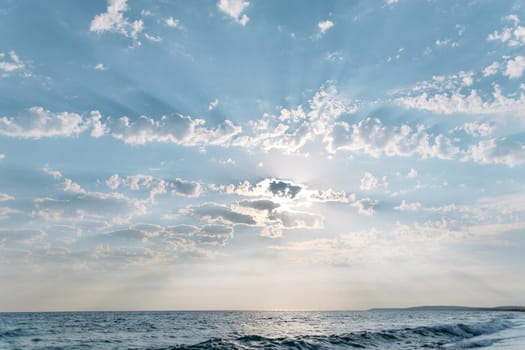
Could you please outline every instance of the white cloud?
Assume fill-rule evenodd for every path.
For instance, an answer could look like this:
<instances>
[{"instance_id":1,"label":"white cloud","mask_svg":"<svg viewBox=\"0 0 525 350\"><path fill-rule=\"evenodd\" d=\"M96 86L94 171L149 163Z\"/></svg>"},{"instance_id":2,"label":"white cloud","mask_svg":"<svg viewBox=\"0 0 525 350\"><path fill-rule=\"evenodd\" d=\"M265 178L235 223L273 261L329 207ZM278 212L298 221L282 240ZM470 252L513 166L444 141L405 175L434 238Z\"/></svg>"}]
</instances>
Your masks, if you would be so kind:
<instances>
[{"instance_id":1,"label":"white cloud","mask_svg":"<svg viewBox=\"0 0 525 350\"><path fill-rule=\"evenodd\" d=\"M69 178L65 178L62 184L62 188L65 192L78 193L86 193L86 192L81 186L70 179Z\"/></svg>"},{"instance_id":2,"label":"white cloud","mask_svg":"<svg viewBox=\"0 0 525 350\"><path fill-rule=\"evenodd\" d=\"M140 174L121 177L116 173L108 178L105 182L110 189L115 190L121 186L123 186L135 191L144 189L149 191L149 198L151 202L154 202L156 195L167 193L168 191L173 195L188 197L197 197L201 195L202 191L201 185L197 182L184 180L177 178L174 180L167 180L154 178L153 176Z\"/></svg>"},{"instance_id":3,"label":"white cloud","mask_svg":"<svg viewBox=\"0 0 525 350\"><path fill-rule=\"evenodd\" d=\"M418 125L414 128L406 124L399 126L386 126L379 119L373 118L367 118L355 124L351 124L344 122L335 123L325 138L327 145L327 150L332 153L342 150L364 153L374 157L379 157L380 155L410 157L416 155L426 158L452 159L460 150L452 144L451 140L442 134L434 135L427 132L426 128L422 125Z\"/></svg>"},{"instance_id":4,"label":"white cloud","mask_svg":"<svg viewBox=\"0 0 525 350\"><path fill-rule=\"evenodd\" d=\"M451 130L451 133L459 130L463 131L468 135L475 137L484 137L489 136L494 132L494 127L487 123L483 123L476 121L472 122L468 122Z\"/></svg>"},{"instance_id":5,"label":"white cloud","mask_svg":"<svg viewBox=\"0 0 525 350\"><path fill-rule=\"evenodd\" d=\"M233 144L237 146L249 148L259 148L266 152L273 150L278 150L288 154L297 152L309 142L320 136L324 135L328 127L338 118L344 114L354 113L357 109L356 105L351 105L339 95L334 85L328 82L320 87L320 88L309 102L309 109L307 113L301 105L291 109L282 108L278 116L266 114L260 119L251 123L254 136L244 135L238 137L234 140Z\"/></svg>"},{"instance_id":6,"label":"white cloud","mask_svg":"<svg viewBox=\"0 0 525 350\"><path fill-rule=\"evenodd\" d=\"M241 132L242 128L227 120L218 125L215 129L208 129L204 127L205 121L201 119L194 119L188 116L178 115L172 116L164 116L157 120L144 116L139 117L135 122L126 117L122 117L112 123L111 128L112 136L117 139L129 144L144 144L150 142L156 142L173 143L186 146L205 145L228 145L233 137Z\"/></svg>"},{"instance_id":7,"label":"white cloud","mask_svg":"<svg viewBox=\"0 0 525 350\"><path fill-rule=\"evenodd\" d=\"M240 24L244 26L248 23L249 19L247 15L243 13L249 5L249 1L239 0L219 0L217 4L219 10L231 17Z\"/></svg>"},{"instance_id":8,"label":"white cloud","mask_svg":"<svg viewBox=\"0 0 525 350\"><path fill-rule=\"evenodd\" d=\"M374 189L377 188L378 184L378 178L376 177L372 174L368 172L365 172L365 174L361 180L360 189L364 191L369 191Z\"/></svg>"},{"instance_id":9,"label":"white cloud","mask_svg":"<svg viewBox=\"0 0 525 350\"><path fill-rule=\"evenodd\" d=\"M512 26L508 27L504 27L501 31L495 31L487 36L487 41L499 41L506 44L511 47L520 46L525 45L525 27L519 25L519 18L515 15L508 15L505 19L512 22Z\"/></svg>"},{"instance_id":10,"label":"white cloud","mask_svg":"<svg viewBox=\"0 0 525 350\"><path fill-rule=\"evenodd\" d=\"M418 175L418 171L416 169L412 168L411 168L407 175L408 178L416 178Z\"/></svg>"},{"instance_id":11,"label":"white cloud","mask_svg":"<svg viewBox=\"0 0 525 350\"><path fill-rule=\"evenodd\" d=\"M11 137L39 139L49 137L69 137L78 135L91 128L93 136L97 135L101 137L100 132L104 128L100 121L101 116L95 111L91 118L85 119L80 114L67 112L55 113L51 112L40 107L31 107L24 116L23 118L16 118L0 117L0 135Z\"/></svg>"},{"instance_id":12,"label":"white cloud","mask_svg":"<svg viewBox=\"0 0 525 350\"><path fill-rule=\"evenodd\" d=\"M217 99L215 99L209 103L208 107L208 111L211 111L217 107L219 103L219 100Z\"/></svg>"},{"instance_id":13,"label":"white cloud","mask_svg":"<svg viewBox=\"0 0 525 350\"><path fill-rule=\"evenodd\" d=\"M513 79L521 77L525 68L525 56L517 56L513 59L510 59L507 63L506 69L504 73L504 75L508 76L511 79Z\"/></svg>"},{"instance_id":14,"label":"white cloud","mask_svg":"<svg viewBox=\"0 0 525 350\"><path fill-rule=\"evenodd\" d=\"M500 67L500 66L499 62L496 61L484 68L483 73L484 76L486 77L491 76L497 73Z\"/></svg>"},{"instance_id":15,"label":"white cloud","mask_svg":"<svg viewBox=\"0 0 525 350\"><path fill-rule=\"evenodd\" d=\"M402 97L395 99L395 103L406 108L413 109L424 110L439 114L453 114L457 113L468 114L489 114L516 113L521 116L525 110L525 95L521 94L515 98L504 96L499 85L495 85L491 100L484 100L480 97L475 89L472 89L468 95L463 94L457 91L450 93L441 93L430 95L426 92L419 95ZM519 72L512 70L516 74Z\"/></svg>"},{"instance_id":16,"label":"white cloud","mask_svg":"<svg viewBox=\"0 0 525 350\"><path fill-rule=\"evenodd\" d=\"M103 71L107 70L107 67L103 66L105 65L101 63L99 63L95 65L94 68L96 70Z\"/></svg>"},{"instance_id":17,"label":"white cloud","mask_svg":"<svg viewBox=\"0 0 525 350\"><path fill-rule=\"evenodd\" d=\"M14 200L16 198L12 196L5 193L1 193L0 191L0 202L9 201Z\"/></svg>"},{"instance_id":18,"label":"white cloud","mask_svg":"<svg viewBox=\"0 0 525 350\"><path fill-rule=\"evenodd\" d=\"M159 36L149 35L151 34L145 33L144 35L146 39L151 41L154 42L161 42L162 40L163 39Z\"/></svg>"},{"instance_id":19,"label":"white cloud","mask_svg":"<svg viewBox=\"0 0 525 350\"><path fill-rule=\"evenodd\" d=\"M173 28L182 29L182 25L180 21L181 20L175 19L171 16L165 20L165 24L169 27Z\"/></svg>"},{"instance_id":20,"label":"white cloud","mask_svg":"<svg viewBox=\"0 0 525 350\"><path fill-rule=\"evenodd\" d=\"M0 153L0 160L5 159L6 155L4 153Z\"/></svg>"},{"instance_id":21,"label":"white cloud","mask_svg":"<svg viewBox=\"0 0 525 350\"><path fill-rule=\"evenodd\" d=\"M404 200L402 200L401 204L398 206L394 207L395 210L402 211L416 211L420 210L422 206L421 203L418 202L408 203Z\"/></svg>"},{"instance_id":22,"label":"white cloud","mask_svg":"<svg viewBox=\"0 0 525 350\"><path fill-rule=\"evenodd\" d=\"M358 209L358 214L367 216L371 216L374 215L375 210L375 206L379 203L377 201L369 198L366 198L358 200L351 204Z\"/></svg>"},{"instance_id":23,"label":"white cloud","mask_svg":"<svg viewBox=\"0 0 525 350\"><path fill-rule=\"evenodd\" d=\"M463 159L466 161L471 160L481 164L501 164L512 167L525 163L525 144L522 143L516 140L512 140L507 138L497 140L495 139L483 140L476 144L470 146Z\"/></svg>"},{"instance_id":24,"label":"white cloud","mask_svg":"<svg viewBox=\"0 0 525 350\"><path fill-rule=\"evenodd\" d=\"M15 71L22 70L25 68L25 64L18 56L15 51L10 51L7 55L2 52L0 52L0 71L3 71L5 73L10 73Z\"/></svg>"},{"instance_id":25,"label":"white cloud","mask_svg":"<svg viewBox=\"0 0 525 350\"><path fill-rule=\"evenodd\" d=\"M318 38L322 37L328 30L334 26L334 24L333 22L329 20L324 20L326 21L322 21L318 22L318 30L319 28Z\"/></svg>"},{"instance_id":26,"label":"white cloud","mask_svg":"<svg viewBox=\"0 0 525 350\"><path fill-rule=\"evenodd\" d=\"M399 0L385 0L386 4L391 5L395 4L399 2Z\"/></svg>"},{"instance_id":27,"label":"white cloud","mask_svg":"<svg viewBox=\"0 0 525 350\"><path fill-rule=\"evenodd\" d=\"M47 165L45 165L42 169L42 170L45 174L49 175L55 179L60 179L62 176L61 172L57 170L55 170L51 168Z\"/></svg>"},{"instance_id":28,"label":"white cloud","mask_svg":"<svg viewBox=\"0 0 525 350\"><path fill-rule=\"evenodd\" d=\"M118 33L130 38L136 40L138 35L144 28L144 24L142 20L138 20L130 21L128 18L124 17L124 13L128 10L127 0L108 0L108 4L106 12L96 15L93 19L90 26L90 31L101 33L106 31Z\"/></svg>"}]
</instances>

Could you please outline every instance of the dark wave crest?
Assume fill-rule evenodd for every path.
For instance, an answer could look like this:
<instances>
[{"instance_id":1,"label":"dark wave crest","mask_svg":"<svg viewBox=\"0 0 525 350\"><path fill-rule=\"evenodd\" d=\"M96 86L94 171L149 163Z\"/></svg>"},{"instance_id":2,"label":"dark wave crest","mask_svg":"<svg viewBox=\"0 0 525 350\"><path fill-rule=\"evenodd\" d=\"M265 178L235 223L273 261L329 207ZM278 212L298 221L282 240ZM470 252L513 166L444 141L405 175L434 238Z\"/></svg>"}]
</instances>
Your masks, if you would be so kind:
<instances>
[{"instance_id":1,"label":"dark wave crest","mask_svg":"<svg viewBox=\"0 0 525 350\"><path fill-rule=\"evenodd\" d=\"M248 335L235 338L215 338L193 345L178 345L168 349L189 350L212 349L230 350L251 349L273 349L277 350L294 349L302 349L375 348L409 349L422 348L439 348L444 345L458 342L481 335L490 334L511 327L514 323L505 319L494 319L488 322L467 325L462 323L427 327L406 328L377 331L370 331L354 332L338 335L307 335L292 337L269 338L258 335ZM464 343L460 348L484 347L490 344L486 342Z\"/></svg>"}]
</instances>

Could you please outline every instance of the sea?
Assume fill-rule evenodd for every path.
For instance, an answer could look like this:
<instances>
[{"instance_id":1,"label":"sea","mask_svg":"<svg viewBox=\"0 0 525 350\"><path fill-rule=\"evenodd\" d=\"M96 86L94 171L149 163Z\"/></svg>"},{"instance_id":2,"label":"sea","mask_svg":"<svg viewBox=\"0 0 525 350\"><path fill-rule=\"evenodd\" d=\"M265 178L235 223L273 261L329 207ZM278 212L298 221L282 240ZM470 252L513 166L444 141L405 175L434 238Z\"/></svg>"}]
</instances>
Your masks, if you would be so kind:
<instances>
[{"instance_id":1,"label":"sea","mask_svg":"<svg viewBox=\"0 0 525 350\"><path fill-rule=\"evenodd\" d=\"M406 349L525 349L525 313L497 311L439 311L377 310L346 312L252 311L185 312L181 311L109 312L0 313L0 349L196 349Z\"/></svg>"}]
</instances>

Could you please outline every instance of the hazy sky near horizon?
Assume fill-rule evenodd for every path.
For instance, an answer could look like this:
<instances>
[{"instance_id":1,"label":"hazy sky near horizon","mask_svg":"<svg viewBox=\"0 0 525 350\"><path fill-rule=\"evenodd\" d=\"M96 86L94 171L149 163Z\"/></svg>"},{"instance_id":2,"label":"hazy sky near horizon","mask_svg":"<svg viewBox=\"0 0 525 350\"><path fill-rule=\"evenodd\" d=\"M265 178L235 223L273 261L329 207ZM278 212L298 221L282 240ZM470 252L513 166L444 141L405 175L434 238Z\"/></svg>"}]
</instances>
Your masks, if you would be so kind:
<instances>
[{"instance_id":1,"label":"hazy sky near horizon","mask_svg":"<svg viewBox=\"0 0 525 350\"><path fill-rule=\"evenodd\" d=\"M0 311L131 309L350 309L421 304L463 304L472 305L525 304L524 256L525 240L525 1L378 0L374 1L215 0L183 1L59 1L1 0L0 5Z\"/></svg>"}]
</instances>

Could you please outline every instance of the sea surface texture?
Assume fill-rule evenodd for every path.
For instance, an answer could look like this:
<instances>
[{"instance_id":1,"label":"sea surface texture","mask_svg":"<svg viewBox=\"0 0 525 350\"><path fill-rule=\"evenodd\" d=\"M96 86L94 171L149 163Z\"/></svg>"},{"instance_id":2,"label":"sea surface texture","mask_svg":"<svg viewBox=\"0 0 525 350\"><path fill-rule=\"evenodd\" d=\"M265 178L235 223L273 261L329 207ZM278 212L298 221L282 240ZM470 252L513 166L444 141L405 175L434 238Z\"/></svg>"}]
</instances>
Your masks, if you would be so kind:
<instances>
[{"instance_id":1,"label":"sea surface texture","mask_svg":"<svg viewBox=\"0 0 525 350\"><path fill-rule=\"evenodd\" d=\"M474 348L497 349L525 349L525 313L474 311L366 311L362 312L80 312L58 313L0 313L0 349L353 349L469 349Z\"/></svg>"}]
</instances>

